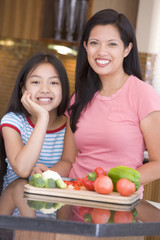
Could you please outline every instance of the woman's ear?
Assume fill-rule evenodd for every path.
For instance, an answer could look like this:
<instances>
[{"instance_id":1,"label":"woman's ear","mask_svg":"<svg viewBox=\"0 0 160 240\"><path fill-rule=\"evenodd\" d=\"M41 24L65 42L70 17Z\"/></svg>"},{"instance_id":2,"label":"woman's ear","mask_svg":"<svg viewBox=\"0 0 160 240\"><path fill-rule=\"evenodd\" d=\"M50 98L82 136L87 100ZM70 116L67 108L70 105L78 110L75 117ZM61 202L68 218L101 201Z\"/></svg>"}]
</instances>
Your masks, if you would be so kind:
<instances>
[{"instance_id":1,"label":"woman's ear","mask_svg":"<svg viewBox=\"0 0 160 240\"><path fill-rule=\"evenodd\" d=\"M85 42L84 40L83 45L86 50L87 50L86 40Z\"/></svg>"},{"instance_id":2,"label":"woman's ear","mask_svg":"<svg viewBox=\"0 0 160 240\"><path fill-rule=\"evenodd\" d=\"M133 46L133 43L131 41L128 46L128 47L125 48L124 57L127 57L129 54Z\"/></svg>"}]
</instances>

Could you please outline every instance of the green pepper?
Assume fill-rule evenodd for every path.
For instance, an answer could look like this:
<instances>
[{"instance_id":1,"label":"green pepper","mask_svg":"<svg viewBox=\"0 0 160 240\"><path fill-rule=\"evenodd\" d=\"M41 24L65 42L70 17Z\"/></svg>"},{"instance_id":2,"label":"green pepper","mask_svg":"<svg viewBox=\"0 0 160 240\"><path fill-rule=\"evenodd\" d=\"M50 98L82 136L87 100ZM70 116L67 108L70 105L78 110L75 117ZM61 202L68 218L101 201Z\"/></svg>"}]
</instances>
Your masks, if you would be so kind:
<instances>
[{"instance_id":1,"label":"green pepper","mask_svg":"<svg viewBox=\"0 0 160 240\"><path fill-rule=\"evenodd\" d=\"M132 168L125 166L118 166L114 168L109 169L108 175L112 180L114 187L114 191L116 191L116 184L119 179L124 178L128 179L129 180L135 184L136 188L137 191L140 186L140 173L136 170Z\"/></svg>"}]
</instances>

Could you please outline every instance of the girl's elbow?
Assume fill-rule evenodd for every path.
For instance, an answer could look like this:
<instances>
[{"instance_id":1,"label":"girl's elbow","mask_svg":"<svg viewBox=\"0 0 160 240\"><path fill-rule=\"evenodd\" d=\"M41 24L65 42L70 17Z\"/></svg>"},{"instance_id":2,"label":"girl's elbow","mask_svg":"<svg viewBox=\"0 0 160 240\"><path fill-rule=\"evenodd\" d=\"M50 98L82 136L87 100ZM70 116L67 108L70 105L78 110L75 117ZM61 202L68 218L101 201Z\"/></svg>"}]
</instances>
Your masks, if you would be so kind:
<instances>
[{"instance_id":1,"label":"girl's elbow","mask_svg":"<svg viewBox=\"0 0 160 240\"><path fill-rule=\"evenodd\" d=\"M23 178L28 178L30 175L31 174L31 170L27 169L23 167L17 167L19 168L14 169L14 171L18 177Z\"/></svg>"}]
</instances>

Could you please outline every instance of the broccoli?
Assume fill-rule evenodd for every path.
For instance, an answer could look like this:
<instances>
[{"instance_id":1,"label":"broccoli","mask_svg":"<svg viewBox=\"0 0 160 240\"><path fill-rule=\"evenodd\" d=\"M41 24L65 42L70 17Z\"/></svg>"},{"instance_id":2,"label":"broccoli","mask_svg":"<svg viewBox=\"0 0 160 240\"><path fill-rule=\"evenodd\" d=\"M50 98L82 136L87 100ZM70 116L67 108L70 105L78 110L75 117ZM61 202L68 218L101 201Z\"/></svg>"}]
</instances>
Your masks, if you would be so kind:
<instances>
[{"instance_id":1,"label":"broccoli","mask_svg":"<svg viewBox=\"0 0 160 240\"><path fill-rule=\"evenodd\" d=\"M61 179L57 179L56 182L57 187L62 189L67 188L67 184L60 178Z\"/></svg>"},{"instance_id":2,"label":"broccoli","mask_svg":"<svg viewBox=\"0 0 160 240\"><path fill-rule=\"evenodd\" d=\"M34 186L34 175L32 175L29 179L29 184Z\"/></svg>"},{"instance_id":3,"label":"broccoli","mask_svg":"<svg viewBox=\"0 0 160 240\"><path fill-rule=\"evenodd\" d=\"M56 172L49 170L46 171L41 174L37 173L31 176L29 180L29 184L35 186L35 187L44 188L55 188L57 187L63 189L63 188L67 188L67 184L63 181L60 175Z\"/></svg>"},{"instance_id":4,"label":"broccoli","mask_svg":"<svg viewBox=\"0 0 160 240\"><path fill-rule=\"evenodd\" d=\"M58 210L59 209L63 206L65 205L61 203L55 203L54 206L54 208Z\"/></svg>"},{"instance_id":5,"label":"broccoli","mask_svg":"<svg viewBox=\"0 0 160 240\"><path fill-rule=\"evenodd\" d=\"M63 181L60 175L56 172L51 170L48 170L44 172L43 171L42 176L46 179L54 179L56 183L57 187L63 189L63 188L67 188L67 184Z\"/></svg>"},{"instance_id":6,"label":"broccoli","mask_svg":"<svg viewBox=\"0 0 160 240\"><path fill-rule=\"evenodd\" d=\"M52 214L53 213L59 209L63 206L65 205L60 203L54 203L56 204L53 203L52 207L47 209L46 207L39 210L43 213L46 214Z\"/></svg>"},{"instance_id":7,"label":"broccoli","mask_svg":"<svg viewBox=\"0 0 160 240\"><path fill-rule=\"evenodd\" d=\"M45 209L49 209L53 207L54 207L54 203L50 202L44 202L44 207Z\"/></svg>"},{"instance_id":8,"label":"broccoli","mask_svg":"<svg viewBox=\"0 0 160 240\"><path fill-rule=\"evenodd\" d=\"M46 180L46 183L45 188L56 188L56 183L54 179L52 178L50 178Z\"/></svg>"},{"instance_id":9,"label":"broccoli","mask_svg":"<svg viewBox=\"0 0 160 240\"><path fill-rule=\"evenodd\" d=\"M64 204L58 203L45 202L41 201L29 200L27 200L27 203L29 207L35 210L40 210L42 213L47 214L51 214L58 210L59 209L63 206L64 206Z\"/></svg>"},{"instance_id":10,"label":"broccoli","mask_svg":"<svg viewBox=\"0 0 160 240\"><path fill-rule=\"evenodd\" d=\"M30 178L29 183L29 184L34 186L37 187L41 188L45 187L47 181L46 180L41 174L37 173L35 174Z\"/></svg>"},{"instance_id":11,"label":"broccoli","mask_svg":"<svg viewBox=\"0 0 160 240\"><path fill-rule=\"evenodd\" d=\"M29 207L35 210L39 210L43 208L44 207L44 203L42 201L28 200L27 199L27 203Z\"/></svg>"}]
</instances>

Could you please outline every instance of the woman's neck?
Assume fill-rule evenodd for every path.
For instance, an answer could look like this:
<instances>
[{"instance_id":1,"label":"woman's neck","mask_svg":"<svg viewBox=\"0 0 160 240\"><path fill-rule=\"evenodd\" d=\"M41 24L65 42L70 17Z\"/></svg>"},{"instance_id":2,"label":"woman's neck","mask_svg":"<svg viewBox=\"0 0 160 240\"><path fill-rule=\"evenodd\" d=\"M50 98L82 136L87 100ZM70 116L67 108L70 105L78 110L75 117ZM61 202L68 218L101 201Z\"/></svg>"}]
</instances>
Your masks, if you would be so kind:
<instances>
[{"instance_id":1,"label":"woman's neck","mask_svg":"<svg viewBox=\"0 0 160 240\"><path fill-rule=\"evenodd\" d=\"M98 92L103 96L107 96L107 97L111 96L121 88L127 80L129 76L125 73L124 72L118 75L112 76L114 75L110 76L101 77L102 87L100 91Z\"/></svg>"}]
</instances>

